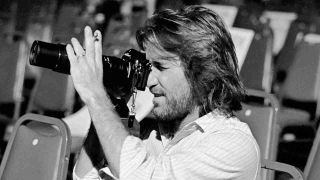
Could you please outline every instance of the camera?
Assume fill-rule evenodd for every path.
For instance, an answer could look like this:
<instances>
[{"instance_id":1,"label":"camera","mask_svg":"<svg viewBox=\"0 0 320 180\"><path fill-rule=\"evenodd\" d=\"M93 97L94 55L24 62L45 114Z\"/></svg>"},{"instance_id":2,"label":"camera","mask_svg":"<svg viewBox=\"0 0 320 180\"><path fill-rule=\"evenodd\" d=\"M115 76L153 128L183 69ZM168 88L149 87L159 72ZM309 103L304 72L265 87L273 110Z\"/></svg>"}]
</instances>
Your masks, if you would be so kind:
<instances>
[{"instance_id":1,"label":"camera","mask_svg":"<svg viewBox=\"0 0 320 180\"><path fill-rule=\"evenodd\" d=\"M129 96L132 92L134 88L141 90L145 90L146 85L149 74L151 71L151 64L146 58L145 53L140 52L134 49L129 49L123 54L121 58L116 57L112 56L102 56L103 71L103 82L107 92L115 97L123 98ZM31 65L37 66L50 69L54 71L66 74L70 74L70 63L67 54L66 49L66 45L62 44L54 44L36 40L32 44L29 56L29 61Z\"/></svg>"}]
</instances>

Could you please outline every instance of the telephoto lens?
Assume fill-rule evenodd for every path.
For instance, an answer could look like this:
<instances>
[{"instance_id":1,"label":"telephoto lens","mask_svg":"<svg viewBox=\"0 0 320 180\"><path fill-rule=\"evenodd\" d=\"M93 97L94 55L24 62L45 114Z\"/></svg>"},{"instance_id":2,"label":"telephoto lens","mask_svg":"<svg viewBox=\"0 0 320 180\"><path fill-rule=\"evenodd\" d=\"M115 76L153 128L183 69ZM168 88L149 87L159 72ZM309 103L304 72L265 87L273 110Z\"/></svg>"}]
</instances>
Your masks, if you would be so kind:
<instances>
[{"instance_id":1,"label":"telephoto lens","mask_svg":"<svg viewBox=\"0 0 320 180\"><path fill-rule=\"evenodd\" d=\"M60 44L53 44L35 40L32 45L29 56L29 61L31 65L52 69L54 71L55 71L66 74L70 74L70 65L67 54L66 49L66 45Z\"/></svg>"},{"instance_id":2,"label":"telephoto lens","mask_svg":"<svg viewBox=\"0 0 320 180\"><path fill-rule=\"evenodd\" d=\"M134 88L141 90L145 90L146 85L149 74L151 70L151 64L146 58L144 53L138 51L133 49L128 49L124 54L121 59L113 56L102 56L103 72L103 82L106 90L114 96L119 98L126 97L131 94ZM29 61L31 65L37 66L50 69L54 71L66 74L70 74L70 63L67 54L66 49L66 45L62 44L54 44L36 40L32 44L29 56Z\"/></svg>"}]
</instances>

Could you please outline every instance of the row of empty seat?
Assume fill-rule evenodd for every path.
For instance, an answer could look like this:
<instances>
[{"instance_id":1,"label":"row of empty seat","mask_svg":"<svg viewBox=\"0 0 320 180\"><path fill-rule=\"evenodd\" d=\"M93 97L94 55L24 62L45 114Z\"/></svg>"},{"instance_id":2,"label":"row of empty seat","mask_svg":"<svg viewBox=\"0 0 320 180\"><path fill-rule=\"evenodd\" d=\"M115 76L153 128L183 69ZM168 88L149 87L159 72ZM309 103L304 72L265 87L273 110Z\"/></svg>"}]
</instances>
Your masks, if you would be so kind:
<instances>
[{"instance_id":1,"label":"row of empty seat","mask_svg":"<svg viewBox=\"0 0 320 180\"><path fill-rule=\"evenodd\" d=\"M246 58L240 70L240 75L246 87L263 91L274 94L279 102L278 120L277 122L279 130L279 155L278 160L284 161L292 163L298 160L299 167L303 169L306 162L309 150L315 137L319 122L319 84L320 80L319 61L319 36L319 18L315 16L297 14L294 12L285 12L269 11L260 7L251 7L247 6L238 8L238 12L231 26L254 30L255 34L247 53ZM279 35L279 30L288 32ZM298 149L304 149L298 153ZM283 41L281 45L280 41Z\"/></svg>"},{"instance_id":2,"label":"row of empty seat","mask_svg":"<svg viewBox=\"0 0 320 180\"><path fill-rule=\"evenodd\" d=\"M312 135L309 140L317 143L316 133L318 126L318 119L320 114L319 97L319 85L320 79L319 62L320 42L315 41L318 32L316 23L306 18L298 18L292 22L283 46L278 54L274 54L274 42L276 37L270 25L270 21L263 19L261 14L240 8L232 26L247 29L254 30L254 35L245 57L243 64L240 70L240 75L246 87L253 90L248 90L248 95L260 98L244 102L244 110L237 115L251 126L262 150L263 159L276 161L279 150L279 143L299 138L296 133L288 131L286 127L300 127L305 126L310 129ZM4 124L14 124L22 114L33 112L49 116L62 117L74 112L78 101L70 77L44 69L36 69L38 74L32 77L35 83L30 92L26 94L24 81L28 75L28 52L31 40L18 33L1 32L0 38L5 45L0 47L0 112L5 116L0 118ZM62 8L56 21L49 21L58 24L53 28L45 26L43 34L52 34L52 38L45 35L40 39L55 42L65 42L73 36L81 38L82 28L86 23L80 22L79 13L79 7L67 5ZM118 55L130 45L135 45L132 41L132 31L128 30L131 26L122 19L118 17L111 20L110 26L105 33L105 39L116 42L104 42L104 50L107 54ZM309 168L314 166L309 164L304 170L307 177L312 176ZM274 174L264 173L264 177L268 179L273 178ZM265 132L261 131L260 127L270 127ZM316 154L313 147L309 156ZM261 97L260 91L267 94ZM68 21L67 26L62 24ZM263 118L268 120L260 122Z\"/></svg>"}]
</instances>

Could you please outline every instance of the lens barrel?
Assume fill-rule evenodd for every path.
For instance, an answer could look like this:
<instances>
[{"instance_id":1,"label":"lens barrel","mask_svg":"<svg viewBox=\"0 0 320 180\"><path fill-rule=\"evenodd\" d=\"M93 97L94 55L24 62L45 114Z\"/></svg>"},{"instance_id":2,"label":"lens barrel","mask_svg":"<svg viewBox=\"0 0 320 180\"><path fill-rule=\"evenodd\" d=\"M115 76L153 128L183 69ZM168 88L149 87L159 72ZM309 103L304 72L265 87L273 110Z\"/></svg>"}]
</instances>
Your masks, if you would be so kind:
<instances>
[{"instance_id":1,"label":"lens barrel","mask_svg":"<svg viewBox=\"0 0 320 180\"><path fill-rule=\"evenodd\" d=\"M139 90L144 90L146 86L148 76L151 70L151 65L148 60L146 60L145 54L133 49L130 49L125 52L121 59L113 56L102 56L103 72L103 82L108 92L117 97L122 97L126 96L131 93L134 86ZM70 63L67 54L66 49L66 45L49 43L41 41L35 40L32 45L29 56L29 61L31 65L37 66L50 69L54 71L66 74L70 74Z\"/></svg>"},{"instance_id":2,"label":"lens barrel","mask_svg":"<svg viewBox=\"0 0 320 180\"><path fill-rule=\"evenodd\" d=\"M41 41L34 41L31 47L31 49L29 57L29 61L31 65L52 69L52 70L66 74L70 74L70 62L69 62L66 50L66 45L60 44L54 44Z\"/></svg>"}]
</instances>

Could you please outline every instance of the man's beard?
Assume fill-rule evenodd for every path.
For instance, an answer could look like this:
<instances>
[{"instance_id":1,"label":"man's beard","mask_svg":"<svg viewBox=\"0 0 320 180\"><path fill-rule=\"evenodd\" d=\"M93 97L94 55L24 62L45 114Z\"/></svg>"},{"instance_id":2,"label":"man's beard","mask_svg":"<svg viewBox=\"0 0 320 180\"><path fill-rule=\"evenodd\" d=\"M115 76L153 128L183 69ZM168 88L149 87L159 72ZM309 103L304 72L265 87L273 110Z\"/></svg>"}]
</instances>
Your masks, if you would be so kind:
<instances>
[{"instance_id":1,"label":"man's beard","mask_svg":"<svg viewBox=\"0 0 320 180\"><path fill-rule=\"evenodd\" d=\"M195 104L196 104L193 97L188 93L183 94L185 95L179 95L179 97L178 98L170 97L166 97L166 103L161 105L163 107L156 107L160 105L155 105L155 107L152 111L152 113L160 126L162 127L162 133L169 138L172 138L179 128L181 123L185 118L188 115L195 109ZM157 108L162 108L158 111Z\"/></svg>"}]
</instances>

